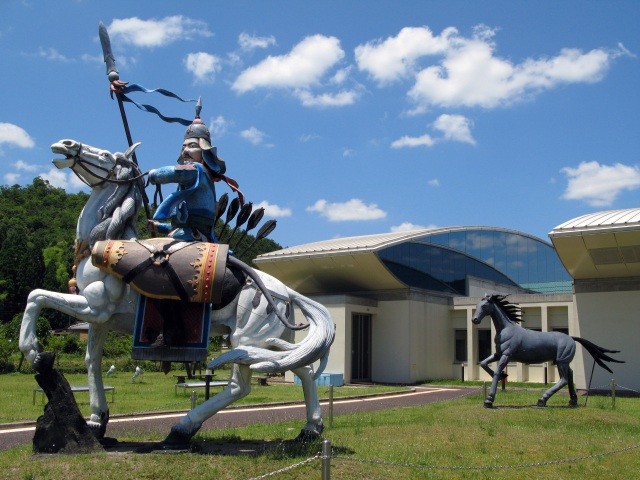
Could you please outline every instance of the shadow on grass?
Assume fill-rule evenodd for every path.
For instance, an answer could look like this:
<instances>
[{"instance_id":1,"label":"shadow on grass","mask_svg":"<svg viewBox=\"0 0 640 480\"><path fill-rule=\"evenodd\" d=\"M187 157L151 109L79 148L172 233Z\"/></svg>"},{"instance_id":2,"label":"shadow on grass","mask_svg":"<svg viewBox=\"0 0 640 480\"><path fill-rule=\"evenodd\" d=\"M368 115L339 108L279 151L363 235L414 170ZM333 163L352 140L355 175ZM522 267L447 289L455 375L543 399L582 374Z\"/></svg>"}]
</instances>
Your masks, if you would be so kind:
<instances>
[{"instance_id":1,"label":"shadow on grass","mask_svg":"<svg viewBox=\"0 0 640 480\"><path fill-rule=\"evenodd\" d=\"M525 410L529 409L542 410L569 409L574 409L580 407L571 407L568 405L547 405L543 407L540 407L535 404L531 404L529 405L494 405L490 410Z\"/></svg>"},{"instance_id":2,"label":"shadow on grass","mask_svg":"<svg viewBox=\"0 0 640 480\"><path fill-rule=\"evenodd\" d=\"M120 442L114 439L103 445L107 453L136 453L140 454L155 453L191 453L203 455L266 457L275 460L302 457L310 457L320 454L322 447L322 440L306 442L278 439L269 441L258 439L242 439L236 436L230 436L213 440L195 439L190 444L180 448L165 448L162 442ZM348 448L338 446L332 446L333 454L348 455L356 453Z\"/></svg>"}]
</instances>

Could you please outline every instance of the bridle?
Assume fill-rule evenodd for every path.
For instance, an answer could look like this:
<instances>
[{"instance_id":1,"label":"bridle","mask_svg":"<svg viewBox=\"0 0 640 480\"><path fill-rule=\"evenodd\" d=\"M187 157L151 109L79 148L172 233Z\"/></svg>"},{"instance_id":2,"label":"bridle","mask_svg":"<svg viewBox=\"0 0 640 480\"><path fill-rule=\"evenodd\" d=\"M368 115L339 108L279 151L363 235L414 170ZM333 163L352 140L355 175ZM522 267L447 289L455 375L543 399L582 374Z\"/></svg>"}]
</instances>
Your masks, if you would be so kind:
<instances>
[{"instance_id":1,"label":"bridle","mask_svg":"<svg viewBox=\"0 0 640 480\"><path fill-rule=\"evenodd\" d=\"M115 166L112 168L103 167L92 163L80 157L83 147L80 143L77 154L73 156L73 163L70 168L79 179L85 184L91 188L101 186L105 183L122 184L127 184L135 182L147 175L150 172L141 172L139 166L133 162L127 160L132 166L136 176L126 179L121 180L113 178L112 177L115 172ZM77 166L85 172L99 179L99 181L94 183L90 183L73 168ZM93 171L94 168L104 173L106 175L101 175ZM116 165L119 160L120 159L116 159ZM90 169L87 165L88 165L92 168Z\"/></svg>"}]
</instances>

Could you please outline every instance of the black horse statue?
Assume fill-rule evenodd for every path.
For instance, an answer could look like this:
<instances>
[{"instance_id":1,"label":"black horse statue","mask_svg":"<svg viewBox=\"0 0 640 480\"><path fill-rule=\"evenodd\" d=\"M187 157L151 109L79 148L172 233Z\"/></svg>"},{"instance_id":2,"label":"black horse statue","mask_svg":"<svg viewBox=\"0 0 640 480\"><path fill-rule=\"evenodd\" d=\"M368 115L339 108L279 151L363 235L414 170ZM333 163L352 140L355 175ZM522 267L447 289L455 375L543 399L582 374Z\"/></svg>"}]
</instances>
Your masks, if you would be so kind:
<instances>
[{"instance_id":1,"label":"black horse statue","mask_svg":"<svg viewBox=\"0 0 640 480\"><path fill-rule=\"evenodd\" d=\"M493 294L485 296L478 304L472 320L474 324L479 324L486 315L492 318L496 330L495 343L495 352L480 363L481 367L493 377L490 391L484 402L485 408L492 408L495 397L498 381L506 377L504 370L510 360L528 364L540 363L550 361L557 365L560 378L557 383L546 391L538 401L537 405L543 408L550 397L566 385L568 385L570 397L569 407L577 407L577 397L570 363L574 357L577 341L591 354L597 364L608 371L614 373L603 361L621 363L625 362L610 357L605 353L618 353L619 351L602 348L587 340L558 332L541 332L523 328L520 324L520 308L506 300L506 296ZM488 363L499 362L495 371L488 367Z\"/></svg>"}]
</instances>

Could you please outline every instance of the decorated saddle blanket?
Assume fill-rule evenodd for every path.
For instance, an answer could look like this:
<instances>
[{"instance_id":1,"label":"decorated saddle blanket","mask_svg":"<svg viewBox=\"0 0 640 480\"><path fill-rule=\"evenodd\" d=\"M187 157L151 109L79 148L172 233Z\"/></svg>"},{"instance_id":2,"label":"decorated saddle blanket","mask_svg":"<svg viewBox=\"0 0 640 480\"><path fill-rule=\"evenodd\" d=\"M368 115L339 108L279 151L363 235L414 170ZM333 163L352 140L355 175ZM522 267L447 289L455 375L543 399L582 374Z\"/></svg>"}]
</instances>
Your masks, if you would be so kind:
<instances>
[{"instance_id":1,"label":"decorated saddle blanket","mask_svg":"<svg viewBox=\"0 0 640 480\"><path fill-rule=\"evenodd\" d=\"M145 240L109 240L96 242L93 248L91 258L93 265L120 278L142 295L156 299L170 299L201 303L220 303L223 279L225 273L228 245L202 242L186 242L170 238L154 238Z\"/></svg>"}]
</instances>

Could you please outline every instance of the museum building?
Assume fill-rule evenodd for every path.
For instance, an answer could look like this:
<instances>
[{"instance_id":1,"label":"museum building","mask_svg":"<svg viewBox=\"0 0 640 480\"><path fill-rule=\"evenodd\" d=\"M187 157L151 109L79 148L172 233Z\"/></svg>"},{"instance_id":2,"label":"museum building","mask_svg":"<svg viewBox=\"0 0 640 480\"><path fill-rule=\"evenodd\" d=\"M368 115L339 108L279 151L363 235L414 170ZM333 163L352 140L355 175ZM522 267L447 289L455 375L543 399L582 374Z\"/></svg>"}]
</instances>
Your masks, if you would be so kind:
<instances>
[{"instance_id":1,"label":"museum building","mask_svg":"<svg viewBox=\"0 0 640 480\"><path fill-rule=\"evenodd\" d=\"M640 390L639 376L630 373L639 371L637 347L630 346L628 332L635 331L636 346L640 333L640 213L638 209L621 211L628 215L611 220L601 228L591 224L592 216L567 222L549 233L554 245L528 234L504 228L480 226L438 228L334 239L287 248L259 256L255 261L260 269L276 277L292 288L324 304L330 311L338 329L326 371L341 375L346 383L365 382L412 384L428 379L461 378L468 380L490 380L478 363L492 353L495 330L489 318L476 326L471 321L477 302L487 293L509 294L509 301L521 306L523 327L541 331L559 331L586 338L602 346L623 350L619 357L628 362L613 367L618 383ZM597 248L612 248L605 236L616 235L617 230L624 230L622 260L630 258L636 269L627 270L623 281L621 272L607 266L606 272L598 269L602 262L613 261L604 251L576 250L579 241ZM516 381L553 382L558 378L553 364L523 365L514 363L508 366L509 378ZM580 348L573 363L577 388L585 388L592 365L591 357ZM611 380L609 373L598 368L592 382L594 388ZM602 275L598 277L585 266L586 259L599 254L606 256L592 267ZM609 314L601 318L592 318L595 304ZM618 300L634 304L633 316L627 307L616 308ZM618 280L601 281L612 271ZM627 332L617 332L612 326L619 323Z\"/></svg>"}]
</instances>

